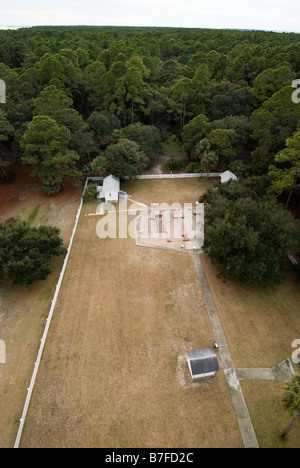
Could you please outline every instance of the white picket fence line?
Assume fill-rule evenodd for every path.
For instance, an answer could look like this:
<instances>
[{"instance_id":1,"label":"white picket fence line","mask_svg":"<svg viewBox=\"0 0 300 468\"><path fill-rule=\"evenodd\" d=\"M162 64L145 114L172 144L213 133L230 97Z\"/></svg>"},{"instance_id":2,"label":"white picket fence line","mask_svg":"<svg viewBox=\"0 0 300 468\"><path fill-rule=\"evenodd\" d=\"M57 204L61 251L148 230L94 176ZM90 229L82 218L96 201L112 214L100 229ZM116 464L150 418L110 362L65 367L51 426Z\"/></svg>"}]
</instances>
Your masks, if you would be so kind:
<instances>
[{"instance_id":1,"label":"white picket fence line","mask_svg":"<svg viewBox=\"0 0 300 468\"><path fill-rule=\"evenodd\" d=\"M58 297L67 265L73 243L77 228L83 204L83 197L81 197L81 201L78 210L72 234L64 261L64 262L56 288L51 305L50 311L47 319L46 324L42 338L34 368L29 387L27 391L27 395L17 435L15 443L14 448L19 448L19 446L26 418L32 395L36 380L37 375L45 345L49 329L51 322ZM84 190L86 189L87 183L88 182L86 179Z\"/></svg>"},{"instance_id":2,"label":"white picket fence line","mask_svg":"<svg viewBox=\"0 0 300 468\"><path fill-rule=\"evenodd\" d=\"M221 172L217 172L213 173L192 173L170 174L157 174L139 175L135 178L138 179L144 180L151 179L168 179L189 178L199 178L203 177L216 178L221 176ZM101 177L87 177L87 182L92 181L96 182L97 181L101 181L105 178ZM126 176L125 175L124 180L130 180L130 176Z\"/></svg>"},{"instance_id":3,"label":"white picket fence line","mask_svg":"<svg viewBox=\"0 0 300 468\"><path fill-rule=\"evenodd\" d=\"M219 173L208 173L210 174L204 173L192 173L172 174L157 174L141 175L137 176L137 179L147 180L148 179L170 179L187 178L191 178L210 177L214 178L216 177L220 177L221 173L217 172ZM129 181L129 177L125 176L124 179Z\"/></svg>"}]
</instances>

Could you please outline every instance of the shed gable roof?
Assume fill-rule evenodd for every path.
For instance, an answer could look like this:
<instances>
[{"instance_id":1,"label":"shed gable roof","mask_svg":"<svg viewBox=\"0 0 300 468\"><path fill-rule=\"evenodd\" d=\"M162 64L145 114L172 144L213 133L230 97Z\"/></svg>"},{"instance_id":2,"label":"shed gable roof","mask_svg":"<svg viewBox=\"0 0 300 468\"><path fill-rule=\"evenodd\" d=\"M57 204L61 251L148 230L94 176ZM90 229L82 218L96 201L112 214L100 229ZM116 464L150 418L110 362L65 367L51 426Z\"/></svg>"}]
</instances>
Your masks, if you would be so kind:
<instances>
[{"instance_id":1,"label":"shed gable roof","mask_svg":"<svg viewBox=\"0 0 300 468\"><path fill-rule=\"evenodd\" d=\"M116 177L112 175L110 175L104 179L103 182L102 192L104 193L111 192L119 192L120 188L120 180Z\"/></svg>"},{"instance_id":2,"label":"shed gable roof","mask_svg":"<svg viewBox=\"0 0 300 468\"><path fill-rule=\"evenodd\" d=\"M221 180L221 182L224 183L228 182L230 180L236 180L238 179L236 175L230 171L228 170L220 174Z\"/></svg>"},{"instance_id":3,"label":"shed gable roof","mask_svg":"<svg viewBox=\"0 0 300 468\"><path fill-rule=\"evenodd\" d=\"M219 371L219 365L217 356L212 348L203 348L205 349L200 349L189 351L187 351L187 354L192 375L194 376L211 373Z\"/></svg>"}]
</instances>

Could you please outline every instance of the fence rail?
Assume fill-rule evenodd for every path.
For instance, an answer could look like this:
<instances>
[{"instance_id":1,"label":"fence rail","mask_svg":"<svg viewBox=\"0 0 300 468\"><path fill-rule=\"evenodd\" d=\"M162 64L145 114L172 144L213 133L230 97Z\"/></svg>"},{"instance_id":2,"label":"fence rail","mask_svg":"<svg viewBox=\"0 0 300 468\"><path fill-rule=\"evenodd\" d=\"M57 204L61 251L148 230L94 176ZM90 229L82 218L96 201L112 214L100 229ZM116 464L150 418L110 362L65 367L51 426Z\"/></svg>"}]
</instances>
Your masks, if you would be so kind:
<instances>
[{"instance_id":1,"label":"fence rail","mask_svg":"<svg viewBox=\"0 0 300 468\"><path fill-rule=\"evenodd\" d=\"M155 174L139 175L135 178L143 180L152 179L167 179L188 178L199 178L204 177L215 178L220 177L221 173L220 172L214 173L192 173L170 174ZM87 177L87 182L92 181L92 182L103 181L105 177ZM124 180L130 180L130 176L126 176L125 175Z\"/></svg>"},{"instance_id":2,"label":"fence rail","mask_svg":"<svg viewBox=\"0 0 300 468\"><path fill-rule=\"evenodd\" d=\"M193 173L173 174L157 174L141 175L137 176L137 179L147 180L148 179L168 179L189 178L195 178L208 177L213 178L220 177L221 173L217 172L219 173L208 173L210 174L204 173ZM124 179L129 181L129 177L125 176Z\"/></svg>"}]
</instances>

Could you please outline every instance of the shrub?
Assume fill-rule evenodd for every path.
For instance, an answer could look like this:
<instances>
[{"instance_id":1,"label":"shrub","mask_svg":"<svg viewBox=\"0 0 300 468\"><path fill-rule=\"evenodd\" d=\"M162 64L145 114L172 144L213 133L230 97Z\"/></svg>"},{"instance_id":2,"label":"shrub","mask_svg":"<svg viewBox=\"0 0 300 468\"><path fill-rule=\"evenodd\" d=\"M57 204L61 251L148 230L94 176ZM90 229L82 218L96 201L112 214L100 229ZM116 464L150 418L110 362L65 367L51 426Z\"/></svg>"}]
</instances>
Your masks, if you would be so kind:
<instances>
[{"instance_id":1,"label":"shrub","mask_svg":"<svg viewBox=\"0 0 300 468\"><path fill-rule=\"evenodd\" d=\"M97 185L95 184L91 184L86 187L83 197L83 201L85 202L89 200L94 199L97 197Z\"/></svg>"},{"instance_id":2,"label":"shrub","mask_svg":"<svg viewBox=\"0 0 300 468\"><path fill-rule=\"evenodd\" d=\"M173 171L177 170L181 170L185 168L185 161L182 159L176 158L172 158L168 160L165 165L168 170Z\"/></svg>"},{"instance_id":3,"label":"shrub","mask_svg":"<svg viewBox=\"0 0 300 468\"><path fill-rule=\"evenodd\" d=\"M199 164L196 162L192 162L188 164L187 169L188 173L198 173L199 171Z\"/></svg>"}]
</instances>

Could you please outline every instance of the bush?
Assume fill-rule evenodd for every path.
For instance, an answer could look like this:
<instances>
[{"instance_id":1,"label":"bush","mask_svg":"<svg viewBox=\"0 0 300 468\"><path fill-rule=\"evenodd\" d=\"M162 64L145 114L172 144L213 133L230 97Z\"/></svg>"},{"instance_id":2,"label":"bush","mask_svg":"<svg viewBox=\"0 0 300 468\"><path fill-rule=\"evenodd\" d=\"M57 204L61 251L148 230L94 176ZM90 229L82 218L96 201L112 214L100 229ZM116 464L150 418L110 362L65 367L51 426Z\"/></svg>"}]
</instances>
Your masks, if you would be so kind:
<instances>
[{"instance_id":1,"label":"bush","mask_svg":"<svg viewBox=\"0 0 300 468\"><path fill-rule=\"evenodd\" d=\"M86 187L83 197L83 201L85 202L89 200L95 199L97 196L97 185L95 184L91 184Z\"/></svg>"},{"instance_id":2,"label":"bush","mask_svg":"<svg viewBox=\"0 0 300 468\"><path fill-rule=\"evenodd\" d=\"M192 162L188 164L187 169L188 173L198 173L199 171L199 164L196 162Z\"/></svg>"},{"instance_id":3,"label":"bush","mask_svg":"<svg viewBox=\"0 0 300 468\"><path fill-rule=\"evenodd\" d=\"M47 195L51 196L55 195L61 191L63 184L61 183L55 183L57 184L47 185L43 185L42 188L43 193Z\"/></svg>"},{"instance_id":4,"label":"bush","mask_svg":"<svg viewBox=\"0 0 300 468\"><path fill-rule=\"evenodd\" d=\"M181 170L185 168L185 161L182 159L176 158L172 158L168 160L165 165L168 170L172 171Z\"/></svg>"}]
</instances>

